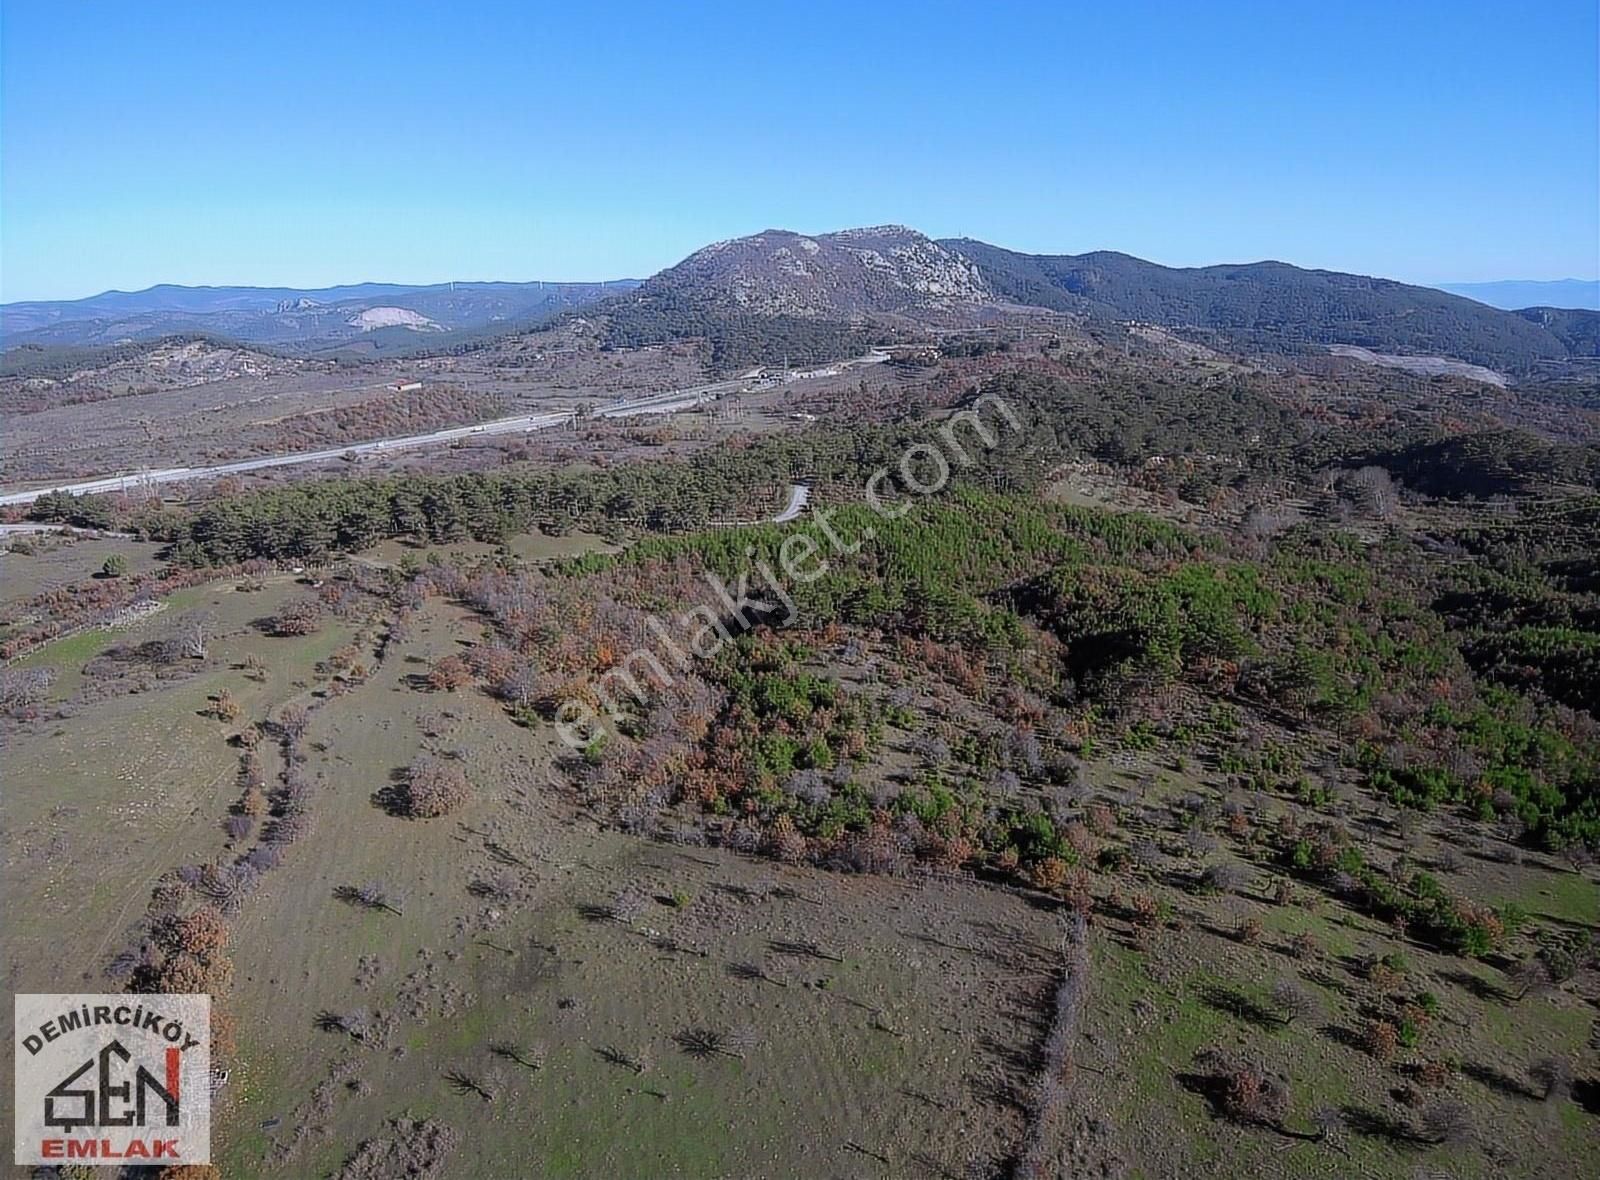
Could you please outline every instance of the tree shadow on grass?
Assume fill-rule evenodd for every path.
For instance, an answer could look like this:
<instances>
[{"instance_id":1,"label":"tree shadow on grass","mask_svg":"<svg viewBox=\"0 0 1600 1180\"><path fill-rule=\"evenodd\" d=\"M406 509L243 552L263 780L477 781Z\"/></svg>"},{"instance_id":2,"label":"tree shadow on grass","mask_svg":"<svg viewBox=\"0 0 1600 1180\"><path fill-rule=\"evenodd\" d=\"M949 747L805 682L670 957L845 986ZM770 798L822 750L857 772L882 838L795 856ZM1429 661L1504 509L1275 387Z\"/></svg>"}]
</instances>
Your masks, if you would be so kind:
<instances>
[{"instance_id":1,"label":"tree shadow on grass","mask_svg":"<svg viewBox=\"0 0 1600 1180\"><path fill-rule=\"evenodd\" d=\"M406 818L408 814L409 802L407 793L403 785L396 784L381 788L370 795L370 802L388 815L398 818Z\"/></svg>"},{"instance_id":2,"label":"tree shadow on grass","mask_svg":"<svg viewBox=\"0 0 1600 1180\"><path fill-rule=\"evenodd\" d=\"M1591 1116L1600 1116L1600 1081L1581 1079L1574 1082L1572 1089L1572 1100L1583 1110Z\"/></svg>"},{"instance_id":3,"label":"tree shadow on grass","mask_svg":"<svg viewBox=\"0 0 1600 1180\"><path fill-rule=\"evenodd\" d=\"M1543 1096L1518 1079L1491 1065L1475 1062L1462 1064L1462 1073L1490 1089L1505 1096L1536 1100Z\"/></svg>"},{"instance_id":4,"label":"tree shadow on grass","mask_svg":"<svg viewBox=\"0 0 1600 1180\"><path fill-rule=\"evenodd\" d=\"M1503 1001L1511 998L1509 993L1476 975L1464 970L1445 970L1440 973L1440 978L1460 987L1479 1000L1490 1001Z\"/></svg>"},{"instance_id":5,"label":"tree shadow on grass","mask_svg":"<svg viewBox=\"0 0 1600 1180\"><path fill-rule=\"evenodd\" d=\"M1338 1025L1328 1024L1322 1026L1318 1031L1324 1036L1335 1043L1347 1048L1364 1051L1366 1047L1366 1040L1358 1032Z\"/></svg>"},{"instance_id":6,"label":"tree shadow on grass","mask_svg":"<svg viewBox=\"0 0 1600 1180\"><path fill-rule=\"evenodd\" d=\"M1224 984L1210 983L1201 986L1198 990L1198 995L1202 1002L1213 1009L1235 1017L1258 1028L1281 1028L1282 1023L1275 1015L1262 1005L1236 988Z\"/></svg>"},{"instance_id":7,"label":"tree shadow on grass","mask_svg":"<svg viewBox=\"0 0 1600 1180\"><path fill-rule=\"evenodd\" d=\"M1388 1114L1353 1105L1346 1105L1340 1108L1340 1114L1345 1124L1354 1133L1365 1137L1381 1139L1397 1146L1415 1146L1416 1142L1410 1126Z\"/></svg>"},{"instance_id":8,"label":"tree shadow on grass","mask_svg":"<svg viewBox=\"0 0 1600 1180\"><path fill-rule=\"evenodd\" d=\"M1017 1082L1000 1075L975 1077L970 1083L971 1091L980 1102L1003 1108L1008 1108L1022 1114L1027 1114L1029 1110L1027 1094Z\"/></svg>"},{"instance_id":9,"label":"tree shadow on grass","mask_svg":"<svg viewBox=\"0 0 1600 1180\"><path fill-rule=\"evenodd\" d=\"M1192 1072L1179 1072L1174 1075L1175 1080L1184 1089L1205 1099L1213 1118L1225 1118L1226 1081L1216 1075Z\"/></svg>"}]
</instances>

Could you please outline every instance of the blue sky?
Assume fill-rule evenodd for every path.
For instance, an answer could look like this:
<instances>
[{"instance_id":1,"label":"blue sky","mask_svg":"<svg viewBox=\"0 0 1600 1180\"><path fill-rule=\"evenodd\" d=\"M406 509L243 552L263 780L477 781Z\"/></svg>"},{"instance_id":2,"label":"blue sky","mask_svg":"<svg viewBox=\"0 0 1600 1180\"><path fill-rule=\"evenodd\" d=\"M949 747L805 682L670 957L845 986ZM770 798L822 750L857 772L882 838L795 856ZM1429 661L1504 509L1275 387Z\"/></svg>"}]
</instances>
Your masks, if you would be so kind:
<instances>
[{"instance_id":1,"label":"blue sky","mask_svg":"<svg viewBox=\"0 0 1600 1180\"><path fill-rule=\"evenodd\" d=\"M888 221L1042 253L1115 248L1176 266L1263 258L1426 281L1596 276L1600 245L1595 1L1362 3L746 4L324 3L3 2L0 47L0 299L66 298L166 281L310 286L363 280L588 279L647 275L706 242L778 226L811 232Z\"/></svg>"}]
</instances>

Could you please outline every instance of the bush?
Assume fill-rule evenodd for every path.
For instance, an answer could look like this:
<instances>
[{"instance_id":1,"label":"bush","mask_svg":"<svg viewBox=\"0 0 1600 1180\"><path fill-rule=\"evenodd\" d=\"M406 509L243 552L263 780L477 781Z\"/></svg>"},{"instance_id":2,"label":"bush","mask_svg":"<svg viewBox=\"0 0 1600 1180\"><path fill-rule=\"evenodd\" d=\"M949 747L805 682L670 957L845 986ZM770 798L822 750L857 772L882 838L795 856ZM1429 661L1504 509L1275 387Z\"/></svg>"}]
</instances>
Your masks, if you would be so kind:
<instances>
[{"instance_id":1,"label":"bush","mask_svg":"<svg viewBox=\"0 0 1600 1180\"><path fill-rule=\"evenodd\" d=\"M247 837L254 828L254 818L244 814L234 814L228 816L224 821L223 828L230 841L237 842Z\"/></svg>"},{"instance_id":2,"label":"bush","mask_svg":"<svg viewBox=\"0 0 1600 1180\"><path fill-rule=\"evenodd\" d=\"M176 949L203 958L208 958L225 949L229 940L229 933L223 918L217 910L209 906L202 906L176 922L173 926L170 937L172 946Z\"/></svg>"},{"instance_id":3,"label":"bush","mask_svg":"<svg viewBox=\"0 0 1600 1180\"><path fill-rule=\"evenodd\" d=\"M1289 1103L1288 1088L1283 1082L1256 1066L1248 1064L1234 1068L1227 1076L1223 1104L1227 1114L1238 1121L1274 1126L1279 1124L1287 1111Z\"/></svg>"},{"instance_id":4,"label":"bush","mask_svg":"<svg viewBox=\"0 0 1600 1180\"><path fill-rule=\"evenodd\" d=\"M440 659L432 667L428 675L428 686L435 691L453 691L471 684L473 679L472 669L465 659L459 656L451 655Z\"/></svg>"},{"instance_id":5,"label":"bush","mask_svg":"<svg viewBox=\"0 0 1600 1180\"><path fill-rule=\"evenodd\" d=\"M1206 1092L1220 1113L1239 1123L1280 1128L1290 1105L1290 1092L1286 1081L1257 1064L1220 1049L1201 1049L1195 1056L1197 1067L1203 1072Z\"/></svg>"},{"instance_id":6,"label":"bush","mask_svg":"<svg viewBox=\"0 0 1600 1180\"><path fill-rule=\"evenodd\" d=\"M322 623L322 609L316 601L311 599L302 599L286 604L270 622L269 629L275 636L286 637L306 636L316 633Z\"/></svg>"},{"instance_id":7,"label":"bush","mask_svg":"<svg viewBox=\"0 0 1600 1180\"><path fill-rule=\"evenodd\" d=\"M309 712L303 707L295 704L287 704L280 709L277 721L277 727L284 738L291 742L296 741L305 734L310 722Z\"/></svg>"},{"instance_id":8,"label":"bush","mask_svg":"<svg viewBox=\"0 0 1600 1180\"><path fill-rule=\"evenodd\" d=\"M1400 1046L1409 1049L1414 1048L1420 1040L1420 1026L1416 1021L1408 1017L1403 1017L1396 1028L1395 1037Z\"/></svg>"},{"instance_id":9,"label":"bush","mask_svg":"<svg viewBox=\"0 0 1600 1180\"><path fill-rule=\"evenodd\" d=\"M1419 1115L1414 1136L1420 1142L1434 1145L1459 1144L1471 1141L1473 1122L1471 1112L1465 1104L1457 1100L1441 1099L1424 1108Z\"/></svg>"},{"instance_id":10,"label":"bush","mask_svg":"<svg viewBox=\"0 0 1600 1180\"><path fill-rule=\"evenodd\" d=\"M1392 1023L1382 1020L1369 1021L1363 1033L1363 1043L1368 1053L1379 1061L1387 1061L1392 1057L1397 1047L1399 1035L1397 1029Z\"/></svg>"},{"instance_id":11,"label":"bush","mask_svg":"<svg viewBox=\"0 0 1600 1180\"><path fill-rule=\"evenodd\" d=\"M1235 862L1220 862L1206 868L1201 877L1202 888L1209 892L1228 893L1241 893L1247 891L1252 883L1252 875L1246 867Z\"/></svg>"},{"instance_id":12,"label":"bush","mask_svg":"<svg viewBox=\"0 0 1600 1180\"><path fill-rule=\"evenodd\" d=\"M1051 856L1043 859L1034 866L1031 874L1033 885L1042 890L1052 892L1060 889L1066 883L1068 866L1064 860L1058 857Z\"/></svg>"},{"instance_id":13,"label":"bush","mask_svg":"<svg viewBox=\"0 0 1600 1180\"><path fill-rule=\"evenodd\" d=\"M1563 1058L1549 1055L1536 1061L1529 1067L1529 1076L1539 1090L1544 1101L1556 1101L1564 1098L1571 1092L1573 1081L1573 1071L1570 1062Z\"/></svg>"},{"instance_id":14,"label":"bush","mask_svg":"<svg viewBox=\"0 0 1600 1180\"><path fill-rule=\"evenodd\" d=\"M1280 1018L1284 1024L1290 1024L1296 1020L1314 1016L1318 1010L1318 1003L1315 996L1295 980L1285 978L1277 981L1271 992L1273 1005L1281 1014Z\"/></svg>"},{"instance_id":15,"label":"bush","mask_svg":"<svg viewBox=\"0 0 1600 1180\"><path fill-rule=\"evenodd\" d=\"M408 771L400 799L402 813L411 818L438 818L457 810L471 800L471 788L464 771L458 763L430 758L415 763Z\"/></svg>"},{"instance_id":16,"label":"bush","mask_svg":"<svg viewBox=\"0 0 1600 1180\"><path fill-rule=\"evenodd\" d=\"M102 566L102 575L108 578L119 578L127 574L130 566L125 555L118 553L114 553L106 558Z\"/></svg>"}]
</instances>

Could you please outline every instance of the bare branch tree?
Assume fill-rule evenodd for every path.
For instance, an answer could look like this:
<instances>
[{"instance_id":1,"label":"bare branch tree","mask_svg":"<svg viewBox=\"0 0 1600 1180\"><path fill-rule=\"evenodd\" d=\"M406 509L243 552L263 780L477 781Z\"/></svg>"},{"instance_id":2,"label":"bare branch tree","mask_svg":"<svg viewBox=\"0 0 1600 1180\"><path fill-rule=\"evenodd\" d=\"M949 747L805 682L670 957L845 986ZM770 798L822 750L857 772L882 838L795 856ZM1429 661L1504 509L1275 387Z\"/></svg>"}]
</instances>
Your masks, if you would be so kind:
<instances>
[{"instance_id":1,"label":"bare branch tree","mask_svg":"<svg viewBox=\"0 0 1600 1180\"><path fill-rule=\"evenodd\" d=\"M397 895L390 892L378 883L369 883L359 887L347 885L337 886L333 893L335 898L348 904L362 908L387 911L398 916L404 916L400 907L402 899Z\"/></svg>"},{"instance_id":2,"label":"bare branch tree","mask_svg":"<svg viewBox=\"0 0 1600 1180\"><path fill-rule=\"evenodd\" d=\"M494 1102L494 1095L478 1078L459 1070L450 1070L444 1076L452 1090L461 1095L474 1094L486 1102Z\"/></svg>"},{"instance_id":3,"label":"bare branch tree","mask_svg":"<svg viewBox=\"0 0 1600 1180\"><path fill-rule=\"evenodd\" d=\"M543 1068L546 1053L544 1045L537 1043L528 1046L524 1046L511 1042L494 1042L490 1047L492 1053L496 1056L535 1071Z\"/></svg>"}]
</instances>

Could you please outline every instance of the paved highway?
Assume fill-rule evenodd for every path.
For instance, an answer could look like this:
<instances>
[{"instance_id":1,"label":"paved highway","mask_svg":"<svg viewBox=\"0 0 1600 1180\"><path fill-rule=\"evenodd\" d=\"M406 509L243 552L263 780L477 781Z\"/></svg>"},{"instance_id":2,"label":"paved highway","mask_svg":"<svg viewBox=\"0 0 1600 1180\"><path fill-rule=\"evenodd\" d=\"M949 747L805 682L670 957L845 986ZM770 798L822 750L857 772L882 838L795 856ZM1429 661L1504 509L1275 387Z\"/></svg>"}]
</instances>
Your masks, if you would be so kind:
<instances>
[{"instance_id":1,"label":"paved highway","mask_svg":"<svg viewBox=\"0 0 1600 1180\"><path fill-rule=\"evenodd\" d=\"M471 425L320 450L244 460L204 467L180 467L119 474L53 487L0 494L0 506L27 504L54 490L76 495L120 492L158 484L184 483L274 468L329 461L345 457L446 445L478 436L529 433L571 423L577 416L573 410L515 416ZM609 419L678 412L712 401L743 388L743 378L616 401L592 410L589 417ZM789 507L778 521L794 520L804 508L808 490L795 487ZM886 361L888 353L876 352L834 366L839 369Z\"/></svg>"},{"instance_id":2,"label":"paved highway","mask_svg":"<svg viewBox=\"0 0 1600 1180\"><path fill-rule=\"evenodd\" d=\"M275 468L336 460L347 456L391 452L444 445L481 436L529 433L571 423L576 416L572 410L517 416L477 424L314 451L258 458L202 467L180 467L121 474L74 483L0 495L0 506L30 503L51 491L64 491L75 495L119 492L154 484L182 483ZM611 419L675 412L705 403L729 391L729 385L716 385L617 402L594 410L592 417Z\"/></svg>"}]
</instances>

